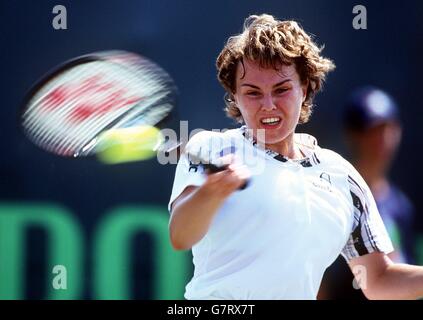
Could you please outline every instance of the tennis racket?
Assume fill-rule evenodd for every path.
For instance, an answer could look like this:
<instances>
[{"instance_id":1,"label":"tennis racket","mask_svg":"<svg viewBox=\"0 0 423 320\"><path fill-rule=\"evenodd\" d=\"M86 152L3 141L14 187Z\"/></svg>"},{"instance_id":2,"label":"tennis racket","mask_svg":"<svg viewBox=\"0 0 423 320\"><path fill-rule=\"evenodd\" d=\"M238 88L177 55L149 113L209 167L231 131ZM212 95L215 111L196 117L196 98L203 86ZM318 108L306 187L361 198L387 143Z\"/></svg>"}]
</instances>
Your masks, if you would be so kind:
<instances>
[{"instance_id":1,"label":"tennis racket","mask_svg":"<svg viewBox=\"0 0 423 320\"><path fill-rule=\"evenodd\" d=\"M161 128L173 117L175 108L177 88L170 75L154 62L137 54L124 51L106 51L84 55L68 61L57 67L39 80L30 90L25 99L20 114L20 123L26 137L41 149L63 157L84 157L97 154L109 146L103 142L112 132L122 133L136 137L139 132L133 128ZM154 143L148 144L143 143L143 147L155 152L172 152L173 150L163 150L164 145L180 150L182 143L176 141L171 143L155 139ZM198 160L208 172L217 172L225 170L225 166L220 167Z\"/></svg>"},{"instance_id":2,"label":"tennis racket","mask_svg":"<svg viewBox=\"0 0 423 320\"><path fill-rule=\"evenodd\" d=\"M25 99L20 118L22 127L26 136L36 145L42 149L63 157L80 157L92 155L96 152L103 133L110 129L134 127L144 125L158 125L169 116L175 103L176 87L170 76L161 68L149 60L136 54L120 51L107 51L82 56L68 61L56 68L37 82L29 92Z\"/></svg>"}]
</instances>

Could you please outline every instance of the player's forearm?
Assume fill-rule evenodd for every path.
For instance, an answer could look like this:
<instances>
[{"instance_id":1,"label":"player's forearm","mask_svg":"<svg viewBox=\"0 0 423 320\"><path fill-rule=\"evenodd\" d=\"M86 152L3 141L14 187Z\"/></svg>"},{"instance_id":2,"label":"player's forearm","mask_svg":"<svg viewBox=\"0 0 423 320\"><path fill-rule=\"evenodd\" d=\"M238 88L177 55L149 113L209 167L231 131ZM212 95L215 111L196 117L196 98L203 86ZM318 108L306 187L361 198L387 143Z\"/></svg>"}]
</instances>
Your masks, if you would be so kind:
<instances>
[{"instance_id":1,"label":"player's forearm","mask_svg":"<svg viewBox=\"0 0 423 320\"><path fill-rule=\"evenodd\" d=\"M176 250L186 250L190 248L204 237L208 230L213 218L217 211L223 203L225 199L224 197L217 196L206 189L208 188L200 187L176 205L173 208L169 227L171 243Z\"/></svg>"},{"instance_id":2,"label":"player's forearm","mask_svg":"<svg viewBox=\"0 0 423 320\"><path fill-rule=\"evenodd\" d=\"M423 298L423 267L405 264L392 264L387 267L384 273L379 276L376 283L372 284L367 296L371 299L388 299L392 300L407 299L416 299Z\"/></svg>"}]
</instances>

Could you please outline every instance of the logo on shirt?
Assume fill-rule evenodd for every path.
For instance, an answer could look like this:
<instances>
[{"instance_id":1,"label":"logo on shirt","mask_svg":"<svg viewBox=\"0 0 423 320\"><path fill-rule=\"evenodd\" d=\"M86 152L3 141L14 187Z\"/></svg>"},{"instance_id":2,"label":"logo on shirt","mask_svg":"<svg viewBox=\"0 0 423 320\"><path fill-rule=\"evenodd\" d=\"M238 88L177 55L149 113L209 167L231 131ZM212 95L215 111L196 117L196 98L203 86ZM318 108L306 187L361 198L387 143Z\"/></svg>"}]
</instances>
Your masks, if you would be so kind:
<instances>
[{"instance_id":1,"label":"logo on shirt","mask_svg":"<svg viewBox=\"0 0 423 320\"><path fill-rule=\"evenodd\" d=\"M333 192L332 187L331 178L329 174L324 172L323 171L320 175L319 180L315 179L312 180L312 185L317 188L330 192Z\"/></svg>"},{"instance_id":2,"label":"logo on shirt","mask_svg":"<svg viewBox=\"0 0 423 320\"><path fill-rule=\"evenodd\" d=\"M189 168L188 172L194 171L192 172L197 172L199 167L199 164L194 164L191 160L189 164Z\"/></svg>"},{"instance_id":3,"label":"logo on shirt","mask_svg":"<svg viewBox=\"0 0 423 320\"><path fill-rule=\"evenodd\" d=\"M192 172L196 173L198 170L200 166L200 163L197 161L195 161L191 159L191 155L189 153L188 155L189 167L188 172Z\"/></svg>"},{"instance_id":4,"label":"logo on shirt","mask_svg":"<svg viewBox=\"0 0 423 320\"><path fill-rule=\"evenodd\" d=\"M327 181L330 185L332 184L331 181L330 175L324 172L322 172L320 176L320 179L323 180Z\"/></svg>"}]
</instances>

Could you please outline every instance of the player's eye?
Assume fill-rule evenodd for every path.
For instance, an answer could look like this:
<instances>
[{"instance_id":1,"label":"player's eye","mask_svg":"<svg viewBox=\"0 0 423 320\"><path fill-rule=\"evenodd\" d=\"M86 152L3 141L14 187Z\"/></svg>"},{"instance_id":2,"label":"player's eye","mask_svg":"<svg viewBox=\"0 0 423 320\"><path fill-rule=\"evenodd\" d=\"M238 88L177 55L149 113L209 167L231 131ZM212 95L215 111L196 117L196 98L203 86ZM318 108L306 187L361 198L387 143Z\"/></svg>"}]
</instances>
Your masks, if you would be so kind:
<instances>
[{"instance_id":1,"label":"player's eye","mask_svg":"<svg viewBox=\"0 0 423 320\"><path fill-rule=\"evenodd\" d=\"M256 91L247 91L246 94L247 96L256 97L260 95L260 92Z\"/></svg>"},{"instance_id":2,"label":"player's eye","mask_svg":"<svg viewBox=\"0 0 423 320\"><path fill-rule=\"evenodd\" d=\"M276 90L275 88L275 93L278 94L282 94L289 90L288 88L277 88Z\"/></svg>"}]
</instances>

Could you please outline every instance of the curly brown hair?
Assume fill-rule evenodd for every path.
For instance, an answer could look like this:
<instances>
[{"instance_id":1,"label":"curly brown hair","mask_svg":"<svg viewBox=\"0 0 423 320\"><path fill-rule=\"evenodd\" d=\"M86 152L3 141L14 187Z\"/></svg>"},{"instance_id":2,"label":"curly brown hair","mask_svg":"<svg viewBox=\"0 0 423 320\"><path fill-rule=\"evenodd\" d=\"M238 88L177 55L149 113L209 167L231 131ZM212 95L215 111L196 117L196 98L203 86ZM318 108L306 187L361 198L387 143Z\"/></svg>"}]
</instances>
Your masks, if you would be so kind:
<instances>
[{"instance_id":1,"label":"curly brown hair","mask_svg":"<svg viewBox=\"0 0 423 320\"><path fill-rule=\"evenodd\" d=\"M226 91L225 99L226 105L225 110L228 116L242 123L244 119L234 101L234 97L236 85L236 72L238 63L245 58L258 63L261 68L277 68L280 64L289 65L294 63L302 84L307 84L307 93L301 109L299 123L307 123L312 112L314 97L321 89L327 73L335 68L334 62L319 55L323 47L318 47L307 33L294 21L280 21L269 15L250 15L244 22L244 28L241 34L230 37L218 57L216 64L218 71L218 78Z\"/></svg>"}]
</instances>

